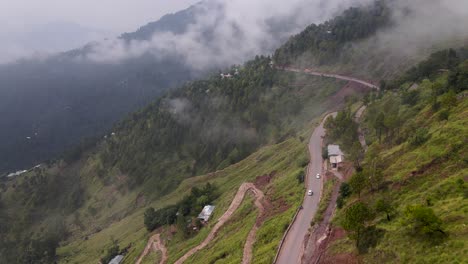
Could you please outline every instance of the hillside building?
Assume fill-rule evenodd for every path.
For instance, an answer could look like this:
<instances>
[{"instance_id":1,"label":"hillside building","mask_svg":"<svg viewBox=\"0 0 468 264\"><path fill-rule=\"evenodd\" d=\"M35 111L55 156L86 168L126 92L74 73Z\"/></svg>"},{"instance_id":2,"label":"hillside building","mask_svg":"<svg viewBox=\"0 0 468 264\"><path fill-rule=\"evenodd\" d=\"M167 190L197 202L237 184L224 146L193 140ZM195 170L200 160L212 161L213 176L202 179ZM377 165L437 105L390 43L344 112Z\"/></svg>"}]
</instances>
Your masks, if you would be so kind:
<instances>
[{"instance_id":1,"label":"hillside building","mask_svg":"<svg viewBox=\"0 0 468 264\"><path fill-rule=\"evenodd\" d=\"M211 205L206 205L198 216L197 218L202 220L206 222L208 221L212 214L215 208L215 206Z\"/></svg>"},{"instance_id":2,"label":"hillside building","mask_svg":"<svg viewBox=\"0 0 468 264\"><path fill-rule=\"evenodd\" d=\"M330 164L332 169L337 169L340 163L343 162L344 158L344 155L339 146L340 145L328 145L327 149L328 151L328 156Z\"/></svg>"}]
</instances>

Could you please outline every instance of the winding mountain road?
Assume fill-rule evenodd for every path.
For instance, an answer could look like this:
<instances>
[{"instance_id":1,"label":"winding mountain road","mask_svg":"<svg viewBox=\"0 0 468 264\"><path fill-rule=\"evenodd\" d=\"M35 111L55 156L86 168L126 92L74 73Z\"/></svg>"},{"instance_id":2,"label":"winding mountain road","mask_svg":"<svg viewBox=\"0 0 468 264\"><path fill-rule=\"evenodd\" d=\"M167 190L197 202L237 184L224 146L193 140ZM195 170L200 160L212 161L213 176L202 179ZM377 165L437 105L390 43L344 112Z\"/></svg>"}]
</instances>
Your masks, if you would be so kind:
<instances>
[{"instance_id":1,"label":"winding mountain road","mask_svg":"<svg viewBox=\"0 0 468 264\"><path fill-rule=\"evenodd\" d=\"M316 76L333 78L352 82L358 83L373 89L380 90L380 88L376 85L371 83L371 82L348 76L336 74L326 73L317 71L310 69L303 69L288 67L281 67L283 68L278 68L276 69L292 72L303 73Z\"/></svg>"},{"instance_id":2,"label":"winding mountain road","mask_svg":"<svg viewBox=\"0 0 468 264\"><path fill-rule=\"evenodd\" d=\"M324 123L327 117L331 115L337 115L333 113L326 116L318 127L314 131L309 141L308 148L309 148L310 162L307 168L306 181L307 190L312 190L313 195L309 196L305 193L303 204L303 209L299 211L295 220L292 224L279 251L278 257L275 263L282 264L300 263L304 250L305 246L304 242L313 218L317 210L322 192L323 176L318 179L314 176L318 173L322 174L322 138L325 134Z\"/></svg>"},{"instance_id":3,"label":"winding mountain road","mask_svg":"<svg viewBox=\"0 0 468 264\"><path fill-rule=\"evenodd\" d=\"M322 161L322 138L325 134L325 130L323 126L326 119L329 115L337 115L333 113L326 116L318 127L314 131L309 141L308 149L309 147L310 162L307 168L306 184L307 190L313 190L313 196L308 196L305 194L303 202L303 209L299 211L296 217L284 239L278 251L278 255L275 264L286 264L301 263L305 248L306 240L312 220L318 208L322 192L323 178L316 179L315 175L318 173L323 174ZM279 70L301 73L317 76L333 78L358 83L373 89L379 90L379 87L369 82L352 77L342 75L325 73L316 71L309 69L301 69L289 67L280 67ZM360 116L365 108L360 108L358 115Z\"/></svg>"}]
</instances>

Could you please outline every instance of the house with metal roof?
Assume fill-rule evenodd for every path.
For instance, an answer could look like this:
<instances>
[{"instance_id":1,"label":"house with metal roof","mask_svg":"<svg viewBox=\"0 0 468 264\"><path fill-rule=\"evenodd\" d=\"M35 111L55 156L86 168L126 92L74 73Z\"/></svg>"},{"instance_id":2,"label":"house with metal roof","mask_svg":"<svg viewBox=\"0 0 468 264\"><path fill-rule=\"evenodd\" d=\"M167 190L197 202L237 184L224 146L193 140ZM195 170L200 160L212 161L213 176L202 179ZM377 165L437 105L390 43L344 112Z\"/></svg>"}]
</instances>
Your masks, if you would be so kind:
<instances>
[{"instance_id":1,"label":"house with metal roof","mask_svg":"<svg viewBox=\"0 0 468 264\"><path fill-rule=\"evenodd\" d=\"M206 222L208 221L212 214L215 208L215 206L211 205L206 205L198 216L198 217L196 218L201 219Z\"/></svg>"},{"instance_id":2,"label":"house with metal roof","mask_svg":"<svg viewBox=\"0 0 468 264\"><path fill-rule=\"evenodd\" d=\"M340 145L328 145L327 147L329 160L331 165L332 169L337 169L339 164L339 163L343 162L344 158L344 154L341 150L339 146Z\"/></svg>"},{"instance_id":3,"label":"house with metal roof","mask_svg":"<svg viewBox=\"0 0 468 264\"><path fill-rule=\"evenodd\" d=\"M118 255L114 257L108 264L120 264L122 261L124 257L123 255Z\"/></svg>"}]
</instances>

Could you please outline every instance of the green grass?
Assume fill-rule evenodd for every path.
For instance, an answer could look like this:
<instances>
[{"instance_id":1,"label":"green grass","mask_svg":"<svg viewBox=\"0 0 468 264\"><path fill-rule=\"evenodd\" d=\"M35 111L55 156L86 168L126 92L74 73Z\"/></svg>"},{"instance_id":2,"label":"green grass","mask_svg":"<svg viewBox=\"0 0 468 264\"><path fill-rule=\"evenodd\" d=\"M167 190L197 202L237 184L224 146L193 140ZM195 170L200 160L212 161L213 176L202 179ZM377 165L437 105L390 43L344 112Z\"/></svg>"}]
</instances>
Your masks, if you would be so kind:
<instances>
[{"instance_id":1,"label":"green grass","mask_svg":"<svg viewBox=\"0 0 468 264\"><path fill-rule=\"evenodd\" d=\"M141 263L142 264L152 264L159 263L161 260L161 253L159 250L158 252L150 251L150 253L146 256L143 259Z\"/></svg>"},{"instance_id":2,"label":"green grass","mask_svg":"<svg viewBox=\"0 0 468 264\"><path fill-rule=\"evenodd\" d=\"M387 221L384 214L379 214L373 222L377 227L384 230L384 234L380 239L376 247L370 249L368 253L362 255L362 263L467 263L468 255L468 201L465 195L467 186L468 164L468 149L466 143L468 132L468 101L465 97L452 111L448 121L440 121L436 119L436 113L431 113L429 108L423 108L415 118L420 125L428 128L430 135L429 140L419 147L413 147L405 143L392 147L388 147L382 151L383 162L388 165L384 170L385 178L393 183L385 190L371 193L367 191L362 198L366 203L372 206L378 198L385 198L390 200L395 210L391 221ZM421 204L429 207L443 220L443 229L448 235L444 240L438 241L428 236L416 236L411 234L403 222L403 213L407 205ZM329 250L330 255L346 252L356 252L354 248L354 242L346 238L335 242ZM333 223L338 223L341 216L340 211ZM460 187L460 180L464 183L464 187Z\"/></svg>"},{"instance_id":3,"label":"green grass","mask_svg":"<svg viewBox=\"0 0 468 264\"><path fill-rule=\"evenodd\" d=\"M186 179L172 192L152 202L151 191L145 185L130 191L125 186L128 177L117 170L107 174L120 179L107 186L95 174L101 163L98 155L92 155L81 172L81 178L85 186L89 186L86 191L87 196L85 205L77 211L78 219L86 225L82 228L72 225L73 218L69 217L67 221L71 227L72 236L68 240L63 242L57 252L61 263L90 263L100 258L111 243L111 238L116 239L121 248L131 245L123 263L134 263L143 249L149 236L143 225L143 214L145 209L151 206L157 209L177 202L195 186L202 186L208 182L215 184L222 195L213 203L217 206L212 219L217 219L228 207L239 186L245 181L254 181L256 177L276 171L276 175L271 183L266 187L265 192L276 208L283 208L277 214L265 220L264 224L258 231L259 241L254 244L254 259L260 263L272 262L278 244L296 209L300 205L304 190L302 185L297 182L295 176L308 156L306 145L312 129L318 122L319 118L311 121L311 117L315 117L323 113L327 97L337 91L344 82L331 80L324 80L297 73L292 79L296 82L314 83L304 87L303 90L312 94L304 103L304 107L298 116L279 125L282 129L296 128L300 131L297 135L291 134L285 142L264 146L243 160L216 172ZM199 234L189 239L182 239L177 236L172 237L166 229L162 238L168 246L170 263L206 238L215 221L211 221L209 225L201 230ZM97 213L91 216L89 208L94 208ZM210 254L215 255L221 251L213 249ZM138 203L143 193L145 202ZM254 217L255 213L251 212L247 217ZM251 230L246 226L241 226L246 230Z\"/></svg>"},{"instance_id":4,"label":"green grass","mask_svg":"<svg viewBox=\"0 0 468 264\"><path fill-rule=\"evenodd\" d=\"M182 198L181 193L187 193L194 186L201 186L208 182L213 183L217 185L222 196L213 203L217 206L212 219L217 219L222 215L229 205L238 188L243 182L252 181L258 176L276 172L272 182L266 187L265 192L274 205L285 204L291 208L281 213L272 218L268 219L258 232L260 239L254 246L254 258L258 258L259 263L265 263L274 257L275 251L284 231L292 217L295 209L300 203L304 187L296 181L295 174L307 157L306 145L297 138L292 138L284 142L275 145L264 147L244 160L215 173L194 177L186 180L172 193L149 205L159 208L176 202ZM103 255L104 251L111 243L111 237L119 241L119 246L124 247L133 244L125 258L124 263L132 263L136 260L143 249L149 236L143 225L143 213L145 208L141 208L99 232L89 235L87 240L83 239L78 239L59 248L60 263L91 263ZM199 234L190 239L179 241L176 236L167 241L167 237L163 237L168 246L169 264L191 248L197 245L205 238L216 221L211 221L209 225L201 230ZM239 241L240 237L230 238L222 243L227 249L233 245L230 241ZM252 225L240 225L239 234L248 233ZM217 247L209 248L209 254L214 256L223 250ZM246 219L255 219L257 213L253 210L247 214ZM220 235L228 236L228 233L220 233ZM309 134L311 132L304 132L304 136Z\"/></svg>"},{"instance_id":5,"label":"green grass","mask_svg":"<svg viewBox=\"0 0 468 264\"><path fill-rule=\"evenodd\" d=\"M291 139L277 145L263 148L258 152L248 158L233 166L229 167L213 180L225 193L214 203L217 207L212 218L217 219L222 215L230 204L239 186L244 182L248 181L252 182L258 176L276 172L272 182L266 188L265 195L270 198L274 206L284 203L291 208L268 220L259 228L257 235L260 239L254 246L254 259L262 260L266 263L273 258L284 230L287 226L302 198L303 188L295 178L295 173L300 167L300 163L306 156L306 149L302 142L296 139ZM170 258L169 263L175 261L191 248L199 244L205 238L216 221L211 220L209 225L193 238L187 240L179 239L171 240L168 245ZM223 238L222 246L212 247L196 254L202 254L207 257L224 255L224 248L235 248L240 238L247 235L253 224L239 225L239 228L232 237L221 232L218 236ZM257 214L254 210L244 217L255 219ZM245 236L241 241L243 246Z\"/></svg>"}]
</instances>

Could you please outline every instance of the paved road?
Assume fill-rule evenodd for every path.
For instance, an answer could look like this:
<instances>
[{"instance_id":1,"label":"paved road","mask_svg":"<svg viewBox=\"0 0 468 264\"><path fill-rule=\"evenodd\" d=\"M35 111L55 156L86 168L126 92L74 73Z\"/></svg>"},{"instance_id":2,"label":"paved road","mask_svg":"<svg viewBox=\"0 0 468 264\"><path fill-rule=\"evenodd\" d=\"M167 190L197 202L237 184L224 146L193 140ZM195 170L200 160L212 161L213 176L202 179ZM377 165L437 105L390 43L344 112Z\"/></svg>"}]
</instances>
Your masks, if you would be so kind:
<instances>
[{"instance_id":1,"label":"paved road","mask_svg":"<svg viewBox=\"0 0 468 264\"><path fill-rule=\"evenodd\" d=\"M313 196L307 196L306 192L302 210L300 210L295 221L291 227L280 250L276 263L281 264L285 264L300 263L304 249L304 238L307 233L318 207L322 190L323 178L316 179L316 174L318 173L322 174L322 159L321 155L322 151L322 137L326 134L323 126L325 118L319 126L314 131L309 141L309 146L310 162L308 166L306 181L307 190L313 190ZM334 116L337 113L333 113Z\"/></svg>"},{"instance_id":2,"label":"paved road","mask_svg":"<svg viewBox=\"0 0 468 264\"><path fill-rule=\"evenodd\" d=\"M378 86L371 83L367 81L362 80L352 77L342 75L326 73L322 72L315 71L311 69L302 69L287 67L283 67L285 68L279 68L282 70L294 72L298 72L316 76L327 77L339 79L353 82L361 84L371 88L379 90L380 89Z\"/></svg>"},{"instance_id":3,"label":"paved road","mask_svg":"<svg viewBox=\"0 0 468 264\"><path fill-rule=\"evenodd\" d=\"M322 146L322 137L326 134L323 125L325 118L320 125L315 129L309 142L310 162L308 168L306 185L308 190L312 190L314 194L312 197L305 195L303 206L305 208L299 212L296 219L293 223L279 251L278 258L276 264L286 264L301 263L301 259L304 253L304 240L310 226L310 224L317 210L319 203L323 184L322 179L316 179L315 176L318 172L322 174L322 160L321 156ZM352 77L315 71L311 69L302 69L287 67L281 67L277 69L286 71L303 73L317 76L334 78L358 83L379 91L379 87L369 82ZM359 117L365 109L359 109Z\"/></svg>"}]
</instances>

